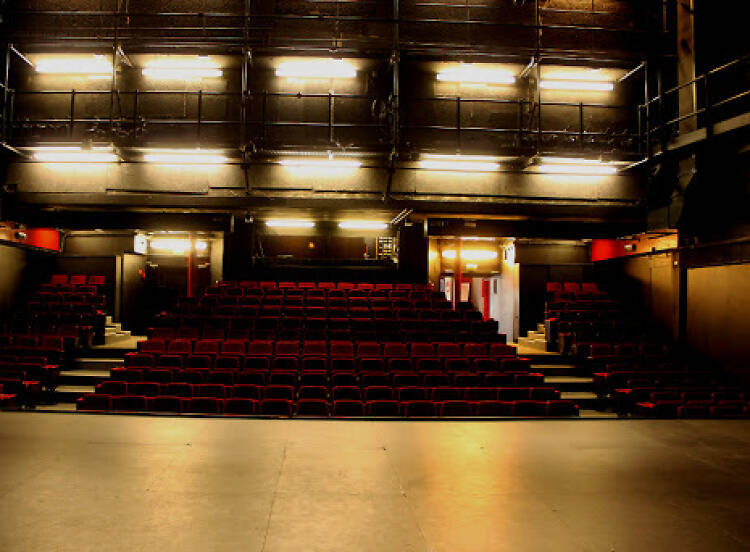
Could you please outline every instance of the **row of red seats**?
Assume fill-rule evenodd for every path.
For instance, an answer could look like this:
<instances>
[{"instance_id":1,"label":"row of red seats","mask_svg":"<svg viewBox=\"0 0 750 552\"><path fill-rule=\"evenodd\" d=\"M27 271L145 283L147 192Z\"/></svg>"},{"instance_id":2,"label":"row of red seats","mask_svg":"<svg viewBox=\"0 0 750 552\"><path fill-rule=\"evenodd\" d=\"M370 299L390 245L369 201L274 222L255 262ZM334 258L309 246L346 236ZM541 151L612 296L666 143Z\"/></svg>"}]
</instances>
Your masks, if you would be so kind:
<instances>
[{"instance_id":1,"label":"row of red seats","mask_svg":"<svg viewBox=\"0 0 750 552\"><path fill-rule=\"evenodd\" d=\"M616 389L612 394L615 411L622 413L632 413L637 403L656 402L662 400L669 400L685 402L692 401L697 401L709 406L724 401L750 401L750 392L743 391L735 387L707 386L666 386L644 385Z\"/></svg>"},{"instance_id":2,"label":"row of red seats","mask_svg":"<svg viewBox=\"0 0 750 552\"><path fill-rule=\"evenodd\" d=\"M104 276L100 275L88 275L90 276L76 274L72 275L64 274L54 274L51 278L49 284L56 286L72 285L77 286L85 285L104 286L106 280Z\"/></svg>"},{"instance_id":3,"label":"row of red seats","mask_svg":"<svg viewBox=\"0 0 750 552\"><path fill-rule=\"evenodd\" d=\"M364 299L397 299L434 301L445 300L444 294L439 292L427 291L399 290L335 289L270 288L266 289L256 288L222 288L208 287L199 298L181 296L179 302L183 303L195 303L199 301L211 299L223 299L229 297L257 297L262 299L274 297L334 299L332 298L349 299L359 298Z\"/></svg>"},{"instance_id":4,"label":"row of red seats","mask_svg":"<svg viewBox=\"0 0 750 552\"><path fill-rule=\"evenodd\" d=\"M90 326L79 326L72 324L56 324L42 325L34 327L30 324L25 324L23 328L17 327L18 333L0 333L0 349L4 350L10 345L20 345L19 338L25 339L30 337L35 338L40 340L38 345L43 347L42 344L46 338L51 337L62 339L64 351L71 351L76 349L83 343L89 343L93 328Z\"/></svg>"},{"instance_id":5,"label":"row of red seats","mask_svg":"<svg viewBox=\"0 0 750 552\"><path fill-rule=\"evenodd\" d=\"M393 400L381 400L366 402L354 400L339 400L332 403L318 399L301 399L297 402L281 399L264 399L260 401L239 398L221 399L207 397L187 399L170 396L159 396L152 398L131 395L119 396L97 395L86 395L77 400L77 409L83 411L144 411L178 413L241 415L260 415L290 417L296 416L329 417L410 417L415 418L483 416L490 417L515 416L533 417L552 416L578 416L578 407L572 401L480 401L474 405L467 401L455 400L436 402L424 400L400 402Z\"/></svg>"},{"instance_id":6,"label":"row of red seats","mask_svg":"<svg viewBox=\"0 0 750 552\"><path fill-rule=\"evenodd\" d=\"M465 357L469 358L486 357L507 357L516 355L516 350L514 346L501 343L440 343L436 344L419 342L411 343L392 342L383 344L376 342L335 341L257 340L248 341L240 340L200 340L176 339L172 340L150 339L137 343L138 352L156 355L167 354L190 355L188 354L254 356L300 356L371 357Z\"/></svg>"},{"instance_id":7,"label":"row of red seats","mask_svg":"<svg viewBox=\"0 0 750 552\"><path fill-rule=\"evenodd\" d=\"M239 282L233 281L218 281L216 287L221 288L258 288L262 289L277 288L324 289L338 289L389 290L393 289L400 290L408 290L429 291L433 289L432 284L408 283L376 283L362 282L358 283L348 282L300 282L282 281L278 282L274 281L256 281L244 280Z\"/></svg>"},{"instance_id":8,"label":"row of red seats","mask_svg":"<svg viewBox=\"0 0 750 552\"><path fill-rule=\"evenodd\" d=\"M709 387L722 384L722 375L710 371L700 370L685 370L680 366L670 366L671 369L649 370L639 371L629 370L595 373L593 380L595 392L601 396L606 396L618 389L625 389L635 387L672 387L676 386L695 387Z\"/></svg>"},{"instance_id":9,"label":"row of red seats","mask_svg":"<svg viewBox=\"0 0 750 552\"><path fill-rule=\"evenodd\" d=\"M242 384L264 385L268 383L291 385L321 385L331 387L339 385L411 385L434 386L489 387L539 386L544 384L544 374L520 370L503 372L498 370L478 371L465 370L457 371L443 371L438 360L434 359L438 364L438 369L406 370L397 369L387 370L358 370L352 367L346 368L319 369L305 368L301 370L280 368L255 368L247 367L242 370L179 368L167 366L132 366L116 367L111 370L111 379L126 382L152 381L163 383L220 383L226 385ZM268 360L260 358L248 358L246 365L251 365L249 361ZM347 361L351 359L337 359ZM428 359L421 359L420 363Z\"/></svg>"},{"instance_id":10,"label":"row of red seats","mask_svg":"<svg viewBox=\"0 0 750 552\"><path fill-rule=\"evenodd\" d=\"M4 385L0 382L0 408L4 409L7 408L12 408L18 405L18 395L15 393L6 392Z\"/></svg>"},{"instance_id":11,"label":"row of red seats","mask_svg":"<svg viewBox=\"0 0 750 552\"><path fill-rule=\"evenodd\" d=\"M284 308L278 305L272 307L244 306L220 306L206 309L206 312L193 311L193 313L208 316L214 315L219 317L232 318L240 317L251 318L265 317L270 318L292 318L303 320L311 318L324 320L337 319L357 319L370 320L374 319L393 320L440 320L444 321L453 320L482 320L481 314L476 311L459 312L449 309L442 310L434 309L403 309L355 307L345 308L338 307L326 309L322 307L290 307ZM183 315L188 315L192 313L179 312Z\"/></svg>"},{"instance_id":12,"label":"row of red seats","mask_svg":"<svg viewBox=\"0 0 750 552\"><path fill-rule=\"evenodd\" d=\"M357 400L431 400L435 401L454 400L466 400L474 402L481 400L554 400L560 398L560 393L552 387L428 387L417 385L400 386L384 385L337 385L332 387L323 385L303 386L270 383L265 385L251 384L239 384L227 385L219 383L192 384L187 382L162 383L158 382L129 382L109 380L96 385L96 393L112 395L140 395L151 397L158 395L171 395L183 398L204 397L227 398L250 398L258 400L265 398L281 398L289 400L311 398L335 401L344 399Z\"/></svg>"},{"instance_id":13,"label":"row of red seats","mask_svg":"<svg viewBox=\"0 0 750 552\"><path fill-rule=\"evenodd\" d=\"M713 402L672 399L658 399L652 402L644 402L636 403L634 412L635 416L653 418L745 418L750 417L750 402L743 400L728 400Z\"/></svg>"}]
</instances>

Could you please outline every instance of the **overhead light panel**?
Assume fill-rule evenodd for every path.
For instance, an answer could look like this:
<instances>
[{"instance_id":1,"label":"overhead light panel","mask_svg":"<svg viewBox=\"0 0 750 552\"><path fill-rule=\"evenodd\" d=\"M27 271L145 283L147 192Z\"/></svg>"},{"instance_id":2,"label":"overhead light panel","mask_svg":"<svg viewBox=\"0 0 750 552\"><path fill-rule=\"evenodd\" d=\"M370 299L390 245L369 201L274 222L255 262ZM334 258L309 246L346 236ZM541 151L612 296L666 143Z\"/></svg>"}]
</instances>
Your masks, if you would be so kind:
<instances>
[{"instance_id":1,"label":"overhead light panel","mask_svg":"<svg viewBox=\"0 0 750 552\"><path fill-rule=\"evenodd\" d=\"M339 159L323 157L302 157L294 158L282 159L279 164L286 167L305 167L320 168L343 169L355 169L361 167L362 162L355 159Z\"/></svg>"},{"instance_id":2,"label":"overhead light panel","mask_svg":"<svg viewBox=\"0 0 750 552\"><path fill-rule=\"evenodd\" d=\"M91 79L100 79L111 78L114 70L111 61L103 55L94 55L89 57L83 56L74 56L68 57L54 56L41 58L34 65L36 72L42 74L60 75L81 76L85 76Z\"/></svg>"},{"instance_id":3,"label":"overhead light panel","mask_svg":"<svg viewBox=\"0 0 750 552\"><path fill-rule=\"evenodd\" d=\"M460 253L460 259L466 261L487 261L495 259L498 257L498 251L477 249L462 249ZM455 249L442 250L442 257L449 259L456 259L457 253Z\"/></svg>"},{"instance_id":4,"label":"overhead light panel","mask_svg":"<svg viewBox=\"0 0 750 552\"><path fill-rule=\"evenodd\" d=\"M149 247L154 251L169 252L176 255L182 255L191 249L191 243L189 239L171 238L158 238L149 240Z\"/></svg>"},{"instance_id":5,"label":"overhead light panel","mask_svg":"<svg viewBox=\"0 0 750 552\"><path fill-rule=\"evenodd\" d=\"M429 170L466 172L490 172L498 170L500 166L492 157L478 156L450 155L425 154L420 161L420 167Z\"/></svg>"},{"instance_id":6,"label":"overhead light panel","mask_svg":"<svg viewBox=\"0 0 750 552\"><path fill-rule=\"evenodd\" d=\"M277 68L275 72L277 77L294 78L355 78L357 72L355 67L350 63L342 59L323 59L317 58L303 59L299 59L283 61Z\"/></svg>"},{"instance_id":7,"label":"overhead light panel","mask_svg":"<svg viewBox=\"0 0 750 552\"><path fill-rule=\"evenodd\" d=\"M49 147L37 147L33 149L33 159L40 162L57 163L63 163L67 162L78 163L110 163L119 161L119 157L111 146L97 147L93 147L89 149L85 149L80 146L53 146Z\"/></svg>"},{"instance_id":8,"label":"overhead light panel","mask_svg":"<svg viewBox=\"0 0 750 552\"><path fill-rule=\"evenodd\" d=\"M541 163L537 167L538 172L546 173L567 174L594 175L609 175L617 173L617 167L599 160L595 160L580 158L550 157L541 157Z\"/></svg>"},{"instance_id":9,"label":"overhead light panel","mask_svg":"<svg viewBox=\"0 0 750 552\"><path fill-rule=\"evenodd\" d=\"M289 219L270 219L266 221L266 226L273 228L311 228L315 227L315 223L309 220Z\"/></svg>"},{"instance_id":10,"label":"overhead light panel","mask_svg":"<svg viewBox=\"0 0 750 552\"><path fill-rule=\"evenodd\" d=\"M387 228L388 224L384 222L361 220L349 220L345 221L340 221L338 224L339 228L353 230L383 230Z\"/></svg>"},{"instance_id":11,"label":"overhead light panel","mask_svg":"<svg viewBox=\"0 0 750 552\"><path fill-rule=\"evenodd\" d=\"M187 149L150 149L143 157L144 161L151 163L166 164L192 165L201 164L222 164L228 161L227 157L219 150Z\"/></svg>"},{"instance_id":12,"label":"overhead light panel","mask_svg":"<svg viewBox=\"0 0 750 552\"><path fill-rule=\"evenodd\" d=\"M514 84L516 79L515 75L511 71L503 69L492 69L485 66L472 64L462 64L457 67L448 68L437 73L437 81L464 83L469 84Z\"/></svg>"},{"instance_id":13,"label":"overhead light panel","mask_svg":"<svg viewBox=\"0 0 750 552\"><path fill-rule=\"evenodd\" d=\"M557 90L580 91L610 91L614 90L614 82L599 70L558 70L543 76L540 82L541 89Z\"/></svg>"},{"instance_id":14,"label":"overhead light panel","mask_svg":"<svg viewBox=\"0 0 750 552\"><path fill-rule=\"evenodd\" d=\"M142 71L143 76L157 79L184 80L221 77L223 73L217 62L206 56L162 56L147 61Z\"/></svg>"}]
</instances>

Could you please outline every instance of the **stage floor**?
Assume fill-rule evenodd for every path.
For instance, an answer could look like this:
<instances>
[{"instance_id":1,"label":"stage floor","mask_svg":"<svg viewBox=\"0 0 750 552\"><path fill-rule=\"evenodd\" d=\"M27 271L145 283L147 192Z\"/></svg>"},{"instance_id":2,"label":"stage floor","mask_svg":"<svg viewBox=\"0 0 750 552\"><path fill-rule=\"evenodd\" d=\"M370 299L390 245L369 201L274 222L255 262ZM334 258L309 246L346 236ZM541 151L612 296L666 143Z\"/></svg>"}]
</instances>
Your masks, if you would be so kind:
<instances>
[{"instance_id":1,"label":"stage floor","mask_svg":"<svg viewBox=\"0 0 750 552\"><path fill-rule=\"evenodd\" d=\"M596 551L729 551L750 550L750 421L555 420L468 422L264 420L86 415L0 412L0 548L3 552L40 550L111 551L314 551Z\"/></svg>"}]
</instances>

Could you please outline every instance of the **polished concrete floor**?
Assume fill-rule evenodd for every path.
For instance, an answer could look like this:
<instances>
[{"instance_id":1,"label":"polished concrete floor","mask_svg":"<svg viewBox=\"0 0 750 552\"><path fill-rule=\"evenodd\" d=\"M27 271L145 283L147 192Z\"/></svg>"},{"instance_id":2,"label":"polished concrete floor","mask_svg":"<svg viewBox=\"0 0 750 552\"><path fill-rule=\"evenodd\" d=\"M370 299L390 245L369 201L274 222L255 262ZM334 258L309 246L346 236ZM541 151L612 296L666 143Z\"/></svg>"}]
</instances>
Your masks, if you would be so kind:
<instances>
[{"instance_id":1,"label":"polished concrete floor","mask_svg":"<svg viewBox=\"0 0 750 552\"><path fill-rule=\"evenodd\" d=\"M4 551L236 551L411 551L717 551L750 550L750 422L610 420L463 422L398 422L225 419L18 413L0 413L0 549Z\"/></svg>"}]
</instances>

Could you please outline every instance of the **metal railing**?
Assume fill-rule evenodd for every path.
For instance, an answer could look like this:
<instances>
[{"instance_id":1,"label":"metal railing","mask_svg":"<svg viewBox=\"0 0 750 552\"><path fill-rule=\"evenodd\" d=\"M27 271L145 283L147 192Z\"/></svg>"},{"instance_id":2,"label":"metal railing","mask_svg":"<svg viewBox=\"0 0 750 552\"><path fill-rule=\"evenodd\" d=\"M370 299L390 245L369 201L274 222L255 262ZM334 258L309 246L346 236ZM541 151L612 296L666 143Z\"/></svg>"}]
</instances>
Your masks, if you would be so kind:
<instances>
[{"instance_id":1,"label":"metal railing","mask_svg":"<svg viewBox=\"0 0 750 552\"><path fill-rule=\"evenodd\" d=\"M301 145L282 140L286 129L309 129L321 131L316 145L337 146L343 130L347 132L347 146L364 148L379 144L385 149L429 149L433 141L421 134L434 132L451 137L456 151L461 151L469 137L510 137L514 140L504 149L542 152L553 138L563 139L568 149L582 149L602 139L618 142L620 146L609 144L605 149L636 153L639 135L635 125L635 106L572 102L538 102L522 99L490 99L455 97L387 97L363 94L250 91L240 92L145 90L93 90L65 90L9 91L7 143L23 143L27 135L38 141L61 139L73 140L88 132L99 131L102 139L136 142L145 133L158 140L158 128L179 126L181 141L192 137L198 145L214 129L223 127L232 147L244 149L291 147ZM173 99L161 109L171 115L157 116L152 108L143 107L150 98ZM41 97L54 98L59 115L48 116L36 115L43 109ZM300 107L312 116L295 120L287 116L296 102L304 102ZM591 113L611 112L609 120L617 130L602 130L601 118ZM491 125L494 107L502 112L499 123ZM425 104L436 106L439 114L424 109ZM396 107L398 106L398 126L392 125ZM489 124L470 124L475 117ZM85 105L89 98L96 98L95 105ZM466 114L478 106L480 113ZM207 107L208 102L219 102L218 106ZM351 144L352 132L359 142ZM224 113L221 118L207 114ZM181 117L170 114L182 111Z\"/></svg>"},{"instance_id":2,"label":"metal railing","mask_svg":"<svg viewBox=\"0 0 750 552\"><path fill-rule=\"evenodd\" d=\"M667 90L638 106L638 113L640 133L639 141L644 152L650 157L653 153L655 143L663 146L680 135L693 130L706 129L708 138L711 135L714 123L744 113L750 112L750 55L738 58ZM682 96L688 94L692 109L688 111L681 110Z\"/></svg>"}]
</instances>

